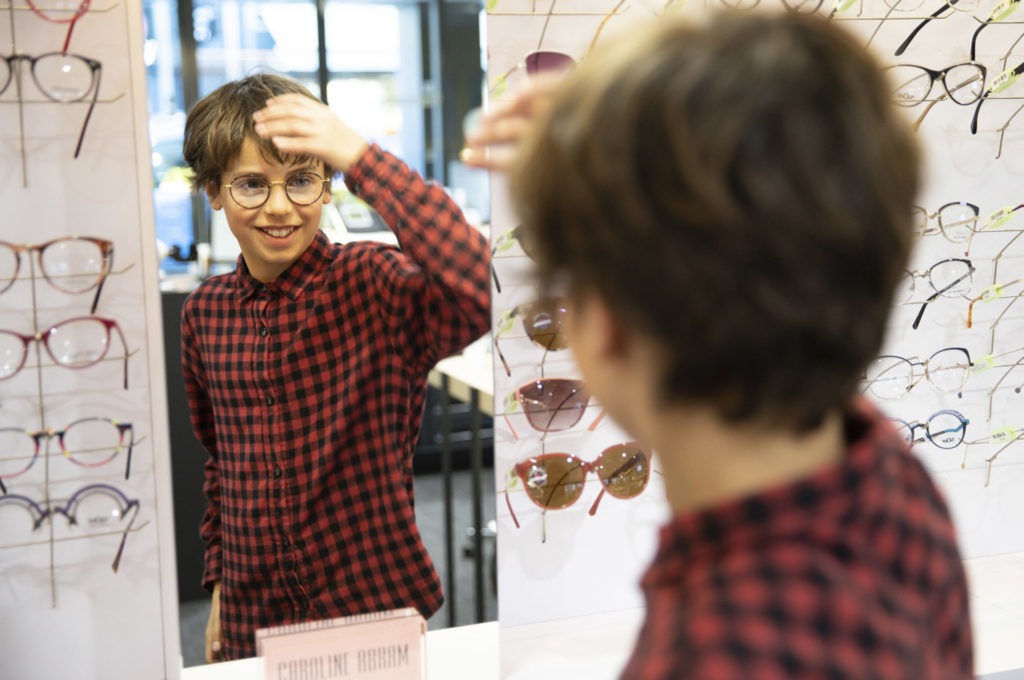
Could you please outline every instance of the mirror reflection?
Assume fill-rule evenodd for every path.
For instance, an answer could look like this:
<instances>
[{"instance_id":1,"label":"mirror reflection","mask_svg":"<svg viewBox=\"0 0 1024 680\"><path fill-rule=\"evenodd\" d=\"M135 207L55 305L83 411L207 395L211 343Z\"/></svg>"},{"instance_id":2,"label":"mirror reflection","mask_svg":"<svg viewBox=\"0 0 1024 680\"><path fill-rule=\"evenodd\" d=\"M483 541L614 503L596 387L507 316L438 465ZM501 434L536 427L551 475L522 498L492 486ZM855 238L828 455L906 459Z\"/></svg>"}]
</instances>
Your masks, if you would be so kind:
<instances>
[{"instance_id":1,"label":"mirror reflection","mask_svg":"<svg viewBox=\"0 0 1024 680\"><path fill-rule=\"evenodd\" d=\"M402 160L415 174L437 183L475 231L486 237L489 199L486 173L465 168L458 159L464 119L481 103L480 3L395 0L384 2L328 0L319 16L315 2L301 1L226 3L210 0L144 0L145 45L154 189L166 350L182 645L185 667L205 662L207 627L211 620L210 517L204 486L210 487L209 449L218 447L216 436L201 444L194 434L194 413L206 401L187 398L203 381L182 367L180 323L185 299L205 281L234 271L240 255L250 263L231 212L244 213L227 189L212 193L204 186L193 192L192 174L182 150L188 111L223 85L260 73L278 74L300 85L382 154ZM423 419L409 439L412 452L407 477L415 495L415 523L445 599L428 620L431 630L496 619L493 528L494 502L483 490L493 488L491 341L486 336L432 369L422 403ZM387 210L376 210L366 194L337 175L314 204L320 210L318 242L366 248L361 242L379 242L411 250L387 225ZM288 162L255 168L261 173L291 172ZM370 336L354 339L360 352L370 351L375 341ZM241 171L237 155L219 170ZM272 185L278 178L268 176L270 204L279 199ZM378 548L396 560L391 540ZM304 517L303 524L314 527L318 520ZM288 467L280 460L268 472ZM329 611L314 618L352 612ZM429 565L417 566L431 578ZM325 36L322 50L316 35Z\"/></svg>"}]
</instances>

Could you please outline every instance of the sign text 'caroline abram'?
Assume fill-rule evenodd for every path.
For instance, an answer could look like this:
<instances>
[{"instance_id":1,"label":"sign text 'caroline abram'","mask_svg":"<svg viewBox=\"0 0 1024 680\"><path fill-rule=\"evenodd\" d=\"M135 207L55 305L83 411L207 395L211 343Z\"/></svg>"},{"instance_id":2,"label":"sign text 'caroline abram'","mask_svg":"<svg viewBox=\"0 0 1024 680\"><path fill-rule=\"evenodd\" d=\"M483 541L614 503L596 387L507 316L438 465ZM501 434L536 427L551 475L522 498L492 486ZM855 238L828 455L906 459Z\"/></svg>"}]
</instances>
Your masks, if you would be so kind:
<instances>
[{"instance_id":1,"label":"sign text 'caroline abram'","mask_svg":"<svg viewBox=\"0 0 1024 680\"><path fill-rule=\"evenodd\" d=\"M268 680L334 680L348 678L363 678L375 680L419 680L424 677L424 646L426 622L415 609L406 608L387 612L360 615L257 630L256 635L257 654L264 659L264 677Z\"/></svg>"}]
</instances>

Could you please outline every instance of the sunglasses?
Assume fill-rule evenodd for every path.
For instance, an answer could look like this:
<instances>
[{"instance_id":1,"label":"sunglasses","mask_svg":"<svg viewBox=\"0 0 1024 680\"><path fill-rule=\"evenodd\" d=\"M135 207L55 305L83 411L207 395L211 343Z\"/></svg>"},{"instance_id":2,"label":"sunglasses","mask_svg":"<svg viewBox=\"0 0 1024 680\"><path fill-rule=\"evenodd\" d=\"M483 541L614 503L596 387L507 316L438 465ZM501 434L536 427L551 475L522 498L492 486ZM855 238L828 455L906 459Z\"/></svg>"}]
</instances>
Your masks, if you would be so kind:
<instances>
[{"instance_id":1,"label":"sunglasses","mask_svg":"<svg viewBox=\"0 0 1024 680\"><path fill-rule=\"evenodd\" d=\"M588 512L591 517L595 514L601 500L606 492L613 497L626 500L639 496L645 489L649 481L651 469L651 454L634 442L627 442L608 447L593 461L588 462L568 453L546 453L519 461L515 464L511 473L512 477L505 490L506 503L516 528L520 527L508 493L509 487L521 482L530 500L544 511L565 509L578 501L582 494L588 473L596 474L603 487Z\"/></svg>"},{"instance_id":2,"label":"sunglasses","mask_svg":"<svg viewBox=\"0 0 1024 680\"><path fill-rule=\"evenodd\" d=\"M536 430L544 433L568 430L579 423L589 405L591 397L583 382L575 379L553 378L540 378L521 386L507 396L505 420L515 439L519 437L509 418L509 412L514 410L517 405L521 406L530 425ZM593 431L603 419L604 413L603 409L588 427L588 431Z\"/></svg>"},{"instance_id":3,"label":"sunglasses","mask_svg":"<svg viewBox=\"0 0 1024 680\"><path fill-rule=\"evenodd\" d=\"M543 297L527 303L519 305L503 314L497 322L494 337L495 347L507 376L511 376L511 369L500 347L499 338L507 335L513 329L515 316L521 318L524 330L531 341L546 350L541 362L542 367L548 351L555 351L566 349L569 345L562 327L568 313L565 299L560 297Z\"/></svg>"}]
</instances>

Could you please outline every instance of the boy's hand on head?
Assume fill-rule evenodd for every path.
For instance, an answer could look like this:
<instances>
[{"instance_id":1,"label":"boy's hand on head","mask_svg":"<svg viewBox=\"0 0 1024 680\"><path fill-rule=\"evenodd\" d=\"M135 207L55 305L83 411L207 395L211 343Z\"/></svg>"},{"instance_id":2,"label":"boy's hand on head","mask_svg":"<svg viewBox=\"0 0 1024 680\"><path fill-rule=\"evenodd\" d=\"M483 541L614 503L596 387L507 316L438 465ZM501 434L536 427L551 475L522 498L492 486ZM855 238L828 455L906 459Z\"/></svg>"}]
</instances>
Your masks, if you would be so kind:
<instances>
[{"instance_id":1,"label":"boy's hand on head","mask_svg":"<svg viewBox=\"0 0 1024 680\"><path fill-rule=\"evenodd\" d=\"M465 146L460 155L463 162L470 166L491 170L507 170L514 160L522 141L536 125L538 120L548 109L560 83L565 76L561 74L543 74L531 78L529 83L508 100L498 103L481 117L476 129L466 135Z\"/></svg>"},{"instance_id":2,"label":"boy's hand on head","mask_svg":"<svg viewBox=\"0 0 1024 680\"><path fill-rule=\"evenodd\" d=\"M346 124L325 104L299 94L284 94L267 100L266 106L253 114L256 133L263 138L270 138L278 149L285 154L307 154L322 160L334 169L343 173L348 171L359 159L369 145L369 141Z\"/></svg>"}]
</instances>

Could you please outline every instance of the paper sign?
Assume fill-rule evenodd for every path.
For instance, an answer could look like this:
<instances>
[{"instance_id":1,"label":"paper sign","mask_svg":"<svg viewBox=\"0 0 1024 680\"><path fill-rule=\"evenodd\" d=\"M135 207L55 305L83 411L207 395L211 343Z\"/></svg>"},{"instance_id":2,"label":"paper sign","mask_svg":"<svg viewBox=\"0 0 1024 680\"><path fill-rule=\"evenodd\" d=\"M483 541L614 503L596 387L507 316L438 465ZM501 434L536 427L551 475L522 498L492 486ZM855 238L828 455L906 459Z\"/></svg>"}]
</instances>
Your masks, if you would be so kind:
<instances>
[{"instance_id":1,"label":"paper sign","mask_svg":"<svg viewBox=\"0 0 1024 680\"><path fill-rule=\"evenodd\" d=\"M372 680L422 680L425 676L425 642L426 622L416 609L406 608L387 612L360 615L257 630L256 635L257 655L263 657L265 680L342 680L348 678Z\"/></svg>"}]
</instances>

